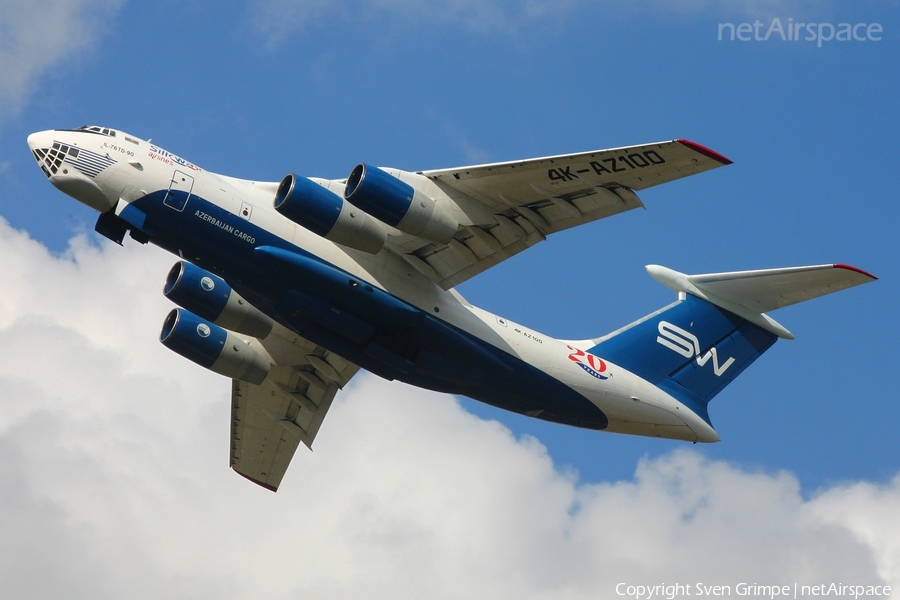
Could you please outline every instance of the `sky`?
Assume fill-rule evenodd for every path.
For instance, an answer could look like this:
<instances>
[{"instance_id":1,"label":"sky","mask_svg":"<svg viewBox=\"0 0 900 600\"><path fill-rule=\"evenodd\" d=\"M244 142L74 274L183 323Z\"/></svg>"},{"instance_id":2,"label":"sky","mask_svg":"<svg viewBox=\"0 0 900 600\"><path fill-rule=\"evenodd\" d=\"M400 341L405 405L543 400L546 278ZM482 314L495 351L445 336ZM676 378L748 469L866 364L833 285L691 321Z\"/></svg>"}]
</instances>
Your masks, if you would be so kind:
<instances>
[{"instance_id":1,"label":"sky","mask_svg":"<svg viewBox=\"0 0 900 600\"><path fill-rule=\"evenodd\" d=\"M0 483L0 588L5 598L463 598L616 598L616 585L697 584L816 584L891 585L900 599L900 404L897 392L898 208L893 144L898 128L900 3L760 0L663 2L454 0L439 6L415 0L194 2L106 0L0 0ZM686 138L721 152L735 164L640 193L646 208L561 233L463 284L458 290L472 303L554 337L578 340L610 332L674 300L672 293L645 274L647 263L693 273L847 262L880 277L873 283L773 313L797 338L779 342L709 405L721 443L701 445L584 431L514 415L466 399L431 393L361 374L337 397L311 452L299 450L277 495L251 485L228 469L229 383L161 347L157 333L170 306L160 287L175 257L129 240L120 248L93 234L96 213L49 186L24 143L30 132L88 124L105 125L143 137L213 172L275 182L287 173L343 179L359 161L415 171ZM878 24L872 39L795 41L718 38L721 24L761 23L761 38L776 17L781 23Z\"/></svg>"}]
</instances>

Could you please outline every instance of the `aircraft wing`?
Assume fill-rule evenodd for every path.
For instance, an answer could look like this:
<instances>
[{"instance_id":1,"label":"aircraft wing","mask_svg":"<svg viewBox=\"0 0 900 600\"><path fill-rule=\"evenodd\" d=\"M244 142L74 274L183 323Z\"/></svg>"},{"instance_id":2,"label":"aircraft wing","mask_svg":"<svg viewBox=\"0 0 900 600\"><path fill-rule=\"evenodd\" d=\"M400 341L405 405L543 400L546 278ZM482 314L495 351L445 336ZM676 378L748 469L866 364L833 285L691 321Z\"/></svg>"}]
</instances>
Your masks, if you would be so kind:
<instances>
[{"instance_id":1,"label":"aircraft wing","mask_svg":"<svg viewBox=\"0 0 900 600\"><path fill-rule=\"evenodd\" d=\"M300 442L310 448L335 395L360 368L297 335L277 323L271 334L260 342L279 366L273 366L266 380L259 386L233 379L232 396L231 450L230 465L237 473L271 491L276 491Z\"/></svg>"},{"instance_id":2,"label":"aircraft wing","mask_svg":"<svg viewBox=\"0 0 900 600\"><path fill-rule=\"evenodd\" d=\"M644 145L517 161L421 172L460 206L471 224L462 227L447 246L419 242L403 244L404 259L446 290L456 285L546 238L550 234L642 206L635 191L730 164L730 160L702 146L686 140L675 140Z\"/></svg>"}]
</instances>

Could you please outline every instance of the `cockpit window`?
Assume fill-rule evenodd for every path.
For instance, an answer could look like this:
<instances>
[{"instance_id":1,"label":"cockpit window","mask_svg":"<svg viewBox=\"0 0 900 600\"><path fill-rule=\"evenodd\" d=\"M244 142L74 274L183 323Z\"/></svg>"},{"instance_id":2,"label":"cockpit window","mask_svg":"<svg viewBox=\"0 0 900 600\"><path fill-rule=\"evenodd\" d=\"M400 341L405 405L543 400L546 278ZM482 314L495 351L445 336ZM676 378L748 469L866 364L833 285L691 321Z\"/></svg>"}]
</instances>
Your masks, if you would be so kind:
<instances>
[{"instance_id":1,"label":"cockpit window","mask_svg":"<svg viewBox=\"0 0 900 600\"><path fill-rule=\"evenodd\" d=\"M41 165L48 177L52 174L56 174L68 151L69 147L58 142L55 142L51 149L39 149L34 151L36 159Z\"/></svg>"},{"instance_id":2,"label":"cockpit window","mask_svg":"<svg viewBox=\"0 0 900 600\"><path fill-rule=\"evenodd\" d=\"M104 128L97 126L86 126L79 127L76 131L82 131L99 134L111 137L116 137L116 131L108 128Z\"/></svg>"},{"instance_id":3,"label":"cockpit window","mask_svg":"<svg viewBox=\"0 0 900 600\"><path fill-rule=\"evenodd\" d=\"M82 173L92 178L96 177L101 171L117 162L107 155L103 155L83 148L78 148L61 142L55 141L51 148L33 149L34 157L48 177L57 174L64 162L75 167ZM68 173L64 170L64 174Z\"/></svg>"}]
</instances>

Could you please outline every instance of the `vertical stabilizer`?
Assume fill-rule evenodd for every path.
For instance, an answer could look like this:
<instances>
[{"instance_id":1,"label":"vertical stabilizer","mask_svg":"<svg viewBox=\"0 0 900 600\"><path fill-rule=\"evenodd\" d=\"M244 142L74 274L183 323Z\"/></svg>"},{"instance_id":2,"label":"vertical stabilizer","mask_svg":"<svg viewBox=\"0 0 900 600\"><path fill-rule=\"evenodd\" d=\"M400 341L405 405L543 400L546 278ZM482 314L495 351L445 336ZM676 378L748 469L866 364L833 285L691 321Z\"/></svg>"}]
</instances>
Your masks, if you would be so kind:
<instances>
[{"instance_id":1,"label":"vertical stabilizer","mask_svg":"<svg viewBox=\"0 0 900 600\"><path fill-rule=\"evenodd\" d=\"M709 423L707 403L773 344L777 340L777 336L732 313L694 296L683 294L677 303L635 323L596 345L590 352L624 368L652 383L680 400Z\"/></svg>"},{"instance_id":2,"label":"vertical stabilizer","mask_svg":"<svg viewBox=\"0 0 900 600\"><path fill-rule=\"evenodd\" d=\"M813 266L695 275L687 275L656 265L647 266L647 271L657 280L679 293L679 301L597 341L590 352L624 368L652 383L680 400L709 423L707 408L709 401L780 338L792 339L793 335L765 312L875 280L875 276L840 263Z\"/></svg>"}]
</instances>

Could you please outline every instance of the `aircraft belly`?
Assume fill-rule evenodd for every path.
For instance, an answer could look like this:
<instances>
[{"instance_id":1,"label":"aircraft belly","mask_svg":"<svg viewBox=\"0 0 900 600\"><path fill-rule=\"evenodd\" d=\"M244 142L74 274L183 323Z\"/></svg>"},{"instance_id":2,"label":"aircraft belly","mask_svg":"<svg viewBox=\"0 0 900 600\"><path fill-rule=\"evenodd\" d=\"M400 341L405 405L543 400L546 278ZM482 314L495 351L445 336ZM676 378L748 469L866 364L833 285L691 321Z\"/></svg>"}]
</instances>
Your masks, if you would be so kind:
<instances>
[{"instance_id":1,"label":"aircraft belly","mask_svg":"<svg viewBox=\"0 0 900 600\"><path fill-rule=\"evenodd\" d=\"M701 442L715 442L720 440L712 426L688 407L664 391L621 368L616 388L604 397L599 398L589 393L587 394L611 420L607 431Z\"/></svg>"},{"instance_id":2,"label":"aircraft belly","mask_svg":"<svg viewBox=\"0 0 900 600\"><path fill-rule=\"evenodd\" d=\"M691 417L696 417L686 407L678 406L677 401L666 402L657 396L659 392L640 385L629 388L620 383L603 391L581 388L580 391L600 408L609 419L609 425L606 430L610 432L693 441L698 441L698 435L690 425ZM620 372L619 379L625 379Z\"/></svg>"},{"instance_id":3,"label":"aircraft belly","mask_svg":"<svg viewBox=\"0 0 900 600\"><path fill-rule=\"evenodd\" d=\"M225 278L259 309L307 339L384 378L401 380L424 388L467 396L499 407L553 421L596 429L605 429L608 420L601 410L579 393L548 374L548 346L557 341L517 326L503 328L496 317L478 314L452 294L433 286L410 282L400 283L402 274L370 264L377 277L334 244L283 220L270 224L264 207L255 206L249 219L239 217L226 208L193 194L180 212L163 205L165 189L132 203L147 215L146 226L157 235L151 241ZM390 295L377 280L390 280L390 290L404 293ZM230 193L222 189L223 198Z\"/></svg>"},{"instance_id":4,"label":"aircraft belly","mask_svg":"<svg viewBox=\"0 0 900 600\"><path fill-rule=\"evenodd\" d=\"M662 407L654 405L645 401L636 401L618 396L608 395L606 399L600 398L595 402L610 419L632 422L662 425L672 425L683 426L684 422L674 412Z\"/></svg>"},{"instance_id":5,"label":"aircraft belly","mask_svg":"<svg viewBox=\"0 0 900 600\"><path fill-rule=\"evenodd\" d=\"M696 433L689 427L683 423L675 425L645 423L612 419L610 418L609 425L605 430L612 433L617 433L688 441L699 441Z\"/></svg>"}]
</instances>

